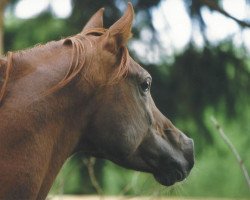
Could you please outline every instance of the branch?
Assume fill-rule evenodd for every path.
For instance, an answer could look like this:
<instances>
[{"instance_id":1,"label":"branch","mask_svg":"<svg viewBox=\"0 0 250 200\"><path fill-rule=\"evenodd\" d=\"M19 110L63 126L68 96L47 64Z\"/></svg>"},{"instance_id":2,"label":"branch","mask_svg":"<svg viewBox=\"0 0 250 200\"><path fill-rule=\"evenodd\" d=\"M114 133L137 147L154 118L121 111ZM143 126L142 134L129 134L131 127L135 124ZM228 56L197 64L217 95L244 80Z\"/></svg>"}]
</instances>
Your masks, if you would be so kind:
<instances>
[{"instance_id":1,"label":"branch","mask_svg":"<svg viewBox=\"0 0 250 200\"><path fill-rule=\"evenodd\" d=\"M210 8L219 12L223 15L233 20L238 23L241 27L246 27L250 28L250 23L240 20L234 17L227 12L223 9L220 7L219 6L217 3L212 0L199 0L201 3L209 7Z\"/></svg>"},{"instance_id":2,"label":"branch","mask_svg":"<svg viewBox=\"0 0 250 200\"><path fill-rule=\"evenodd\" d=\"M90 179L91 182L93 186L98 194L98 195L102 196L103 195L103 191L99 184L95 175L94 168L94 167L96 160L94 157L90 157L89 159L84 159L83 161L86 166L87 167Z\"/></svg>"},{"instance_id":3,"label":"branch","mask_svg":"<svg viewBox=\"0 0 250 200\"><path fill-rule=\"evenodd\" d=\"M224 131L221 127L217 121L214 117L211 117L211 120L215 127L218 131L218 132L224 141L228 146L232 152L234 154L245 178L249 189L250 189L250 178L246 168L243 162L243 161L240 156L236 149L233 145L229 139L226 135Z\"/></svg>"}]
</instances>

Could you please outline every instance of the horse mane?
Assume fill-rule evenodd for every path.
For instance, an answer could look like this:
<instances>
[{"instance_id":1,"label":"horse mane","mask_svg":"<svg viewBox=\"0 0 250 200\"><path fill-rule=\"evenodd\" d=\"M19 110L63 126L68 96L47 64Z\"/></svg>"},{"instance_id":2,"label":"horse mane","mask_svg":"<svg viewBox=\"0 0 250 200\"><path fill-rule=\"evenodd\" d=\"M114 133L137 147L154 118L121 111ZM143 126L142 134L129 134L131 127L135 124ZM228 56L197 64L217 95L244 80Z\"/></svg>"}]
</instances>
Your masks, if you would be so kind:
<instances>
[{"instance_id":1,"label":"horse mane","mask_svg":"<svg viewBox=\"0 0 250 200\"><path fill-rule=\"evenodd\" d=\"M92 85L96 70L91 66L93 59L93 53L90 55L88 55L86 50L87 48L84 42L86 39L92 48L92 42L85 36L90 35L97 35L99 36L104 34L108 30L103 28L93 28L81 33L64 39L63 44L66 45L72 45L72 50L71 63L66 74L58 83L47 90L43 92L42 96L46 96L55 92L63 88L78 76L81 74L80 72L84 69L83 78ZM110 79L104 84L113 84L118 83L121 79L125 78L128 72L128 51L125 46L121 48L121 60L118 67L117 65L114 71L110 77ZM7 57L7 63L5 71L5 75L3 77L3 83L0 88L0 107L6 94L7 87L10 77L13 64L13 56L14 52L8 52ZM41 47L50 46L52 42L50 42L44 45L37 45L30 49L22 51L16 52L18 54L22 54L22 57L26 55L23 53L29 53ZM89 61L86 66L86 57L90 56Z\"/></svg>"}]
</instances>

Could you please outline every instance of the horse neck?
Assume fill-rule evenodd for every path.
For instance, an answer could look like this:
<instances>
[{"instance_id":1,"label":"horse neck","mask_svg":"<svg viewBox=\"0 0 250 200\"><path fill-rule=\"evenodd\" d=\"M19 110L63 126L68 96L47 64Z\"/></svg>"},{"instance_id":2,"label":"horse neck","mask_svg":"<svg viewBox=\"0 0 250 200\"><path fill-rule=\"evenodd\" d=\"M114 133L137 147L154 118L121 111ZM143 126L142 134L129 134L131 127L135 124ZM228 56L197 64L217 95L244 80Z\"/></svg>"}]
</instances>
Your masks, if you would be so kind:
<instances>
[{"instance_id":1,"label":"horse neck","mask_svg":"<svg viewBox=\"0 0 250 200\"><path fill-rule=\"evenodd\" d=\"M54 84L51 82L56 82L65 74L68 69L70 62L72 52L71 48L68 47L62 44L63 42L61 39L60 41L52 42L48 43L48 44L35 47L32 49L15 53L14 58L14 63L12 72L14 77L21 78L25 76L30 73L35 72L35 71L40 72L40 76L49 76L50 80L46 81L52 81L48 84ZM34 77L37 74L33 73ZM40 84L43 85L45 84Z\"/></svg>"},{"instance_id":2,"label":"horse neck","mask_svg":"<svg viewBox=\"0 0 250 200\"><path fill-rule=\"evenodd\" d=\"M80 88L78 83L76 80L73 84L69 84L57 91L53 93L43 96L44 91L45 92L60 82L67 72L71 64L72 50L70 47L62 45L63 41L60 41L44 47L45 48L40 47L29 52L25 55L20 54L15 60L15 64L16 68L19 68L20 73L15 74L17 78L21 74L31 73L26 77L20 78L17 83L16 90L28 93L28 97L33 95L39 98L25 102L29 105L29 111L25 114L30 114L34 120L31 122L34 124L29 127L34 127L34 131L41 131L43 135L47 134L51 141L54 141L60 153L56 152L51 158L53 160L59 159L60 160L64 160L72 154L75 150L77 139L81 134L80 129L82 133L87 122L87 118L85 113L85 109L82 105L87 105L88 98L88 94L83 92L87 87ZM31 88L28 87L30 91L23 91L22 88L27 88L23 82L29 82L37 85L37 87ZM39 122L34 121L38 118Z\"/></svg>"},{"instance_id":3,"label":"horse neck","mask_svg":"<svg viewBox=\"0 0 250 200\"><path fill-rule=\"evenodd\" d=\"M56 175L67 158L74 153L78 143L87 125L87 115L82 105L87 105L88 98L79 89L74 87L76 84L68 84L66 87L55 93L39 99L33 100L32 97L41 94L41 92L49 88L59 82L67 70L70 63L69 59L72 51L68 48L59 48L56 46L47 52L43 48L41 52L37 51L30 54L30 58L28 52L24 54L17 54L13 59L13 72L9 87L9 93L8 98L0 108L1 115L0 116L0 141L7 137L12 144L18 143L17 138L23 138L18 151L22 153L18 156L25 165L30 165L21 170L29 169L30 174L34 173L33 177L37 177L38 181L35 181L40 189L38 196L42 196L46 195ZM6 152L0 145L0 153L11 155L16 158L14 150ZM22 163L17 163L14 159L11 161L13 166L22 166ZM23 180L26 182L34 183L34 180ZM22 155L25 155L25 159L21 159ZM55 56L51 55L52 49Z\"/></svg>"}]
</instances>

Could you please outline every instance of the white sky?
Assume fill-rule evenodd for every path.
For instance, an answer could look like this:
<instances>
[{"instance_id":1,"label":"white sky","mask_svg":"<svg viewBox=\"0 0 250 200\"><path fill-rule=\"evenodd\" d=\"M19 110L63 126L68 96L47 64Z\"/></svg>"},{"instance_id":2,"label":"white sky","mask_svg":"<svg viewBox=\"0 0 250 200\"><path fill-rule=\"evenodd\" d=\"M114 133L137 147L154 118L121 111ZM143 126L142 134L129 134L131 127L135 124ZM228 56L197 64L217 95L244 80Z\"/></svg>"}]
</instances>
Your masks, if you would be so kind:
<instances>
[{"instance_id":1,"label":"white sky","mask_svg":"<svg viewBox=\"0 0 250 200\"><path fill-rule=\"evenodd\" d=\"M153 24L158 31L161 44L169 56L175 51L181 51L192 37L194 38L197 45L201 46L203 43L201 35L197 27L191 27L193 26L186 11L182 0L165 0L156 8L152 9L153 17ZM250 29L248 30L240 31L240 27L232 20L216 12L211 12L207 9L202 9L202 15L208 27L206 33L209 40L214 42L222 40L229 36L233 36L233 41L237 44L243 43L250 51ZM57 17L64 18L68 17L71 13L72 9L71 0L22 0L16 5L15 13L18 17L26 19L36 15L50 6ZM223 0L223 6L225 10L235 17L242 20L250 19L250 8L245 5L245 0ZM131 46L139 53L139 56L146 56L153 62L155 54L152 54L150 59L149 49L145 47L144 43L137 42ZM149 34L145 29L142 34L145 41L151 36Z\"/></svg>"},{"instance_id":2,"label":"white sky","mask_svg":"<svg viewBox=\"0 0 250 200\"><path fill-rule=\"evenodd\" d=\"M71 5L71 0L21 0L17 5L15 10L15 14L19 17L24 19L33 17L33 16L38 14L42 11L48 8L49 4L53 9L53 10L58 17L64 18L68 17L71 13L72 6Z\"/></svg>"}]
</instances>

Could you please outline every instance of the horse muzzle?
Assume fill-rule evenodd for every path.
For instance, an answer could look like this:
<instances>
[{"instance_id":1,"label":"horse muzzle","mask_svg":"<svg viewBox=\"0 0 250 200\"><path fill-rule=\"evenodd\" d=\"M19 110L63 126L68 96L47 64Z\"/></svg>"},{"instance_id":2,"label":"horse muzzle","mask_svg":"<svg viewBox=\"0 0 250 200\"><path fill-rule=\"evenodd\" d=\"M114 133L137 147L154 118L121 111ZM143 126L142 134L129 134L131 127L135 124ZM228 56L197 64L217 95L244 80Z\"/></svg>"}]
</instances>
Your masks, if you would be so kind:
<instances>
[{"instance_id":1,"label":"horse muzzle","mask_svg":"<svg viewBox=\"0 0 250 200\"><path fill-rule=\"evenodd\" d=\"M172 154L171 158L163 159L159 161L160 165L160 170L153 174L156 180L161 184L165 186L170 186L185 179L189 174L194 165L194 147L193 140L182 134L180 141L181 145L180 146L181 148L177 151L173 150L175 151L174 156Z\"/></svg>"}]
</instances>

